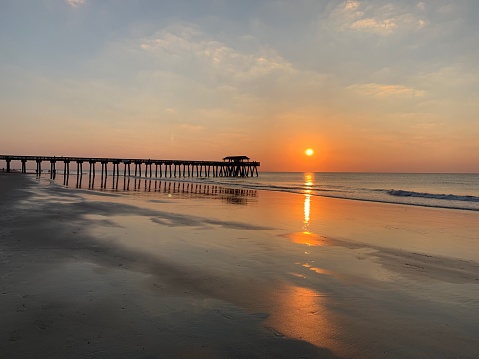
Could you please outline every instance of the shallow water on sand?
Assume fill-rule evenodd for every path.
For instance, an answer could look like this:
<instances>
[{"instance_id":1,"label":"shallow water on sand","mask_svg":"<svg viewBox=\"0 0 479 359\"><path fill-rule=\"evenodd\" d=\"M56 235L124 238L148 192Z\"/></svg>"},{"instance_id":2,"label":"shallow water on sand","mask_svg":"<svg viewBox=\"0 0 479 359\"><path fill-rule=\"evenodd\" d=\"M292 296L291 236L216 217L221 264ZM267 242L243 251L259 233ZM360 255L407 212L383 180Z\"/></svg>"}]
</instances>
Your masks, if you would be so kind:
<instances>
[{"instance_id":1,"label":"shallow water on sand","mask_svg":"<svg viewBox=\"0 0 479 359\"><path fill-rule=\"evenodd\" d=\"M102 188L96 189L69 187L42 179L40 185L31 189L32 196L19 204L27 217L31 212L51 222L53 218L61 224L61 236L54 242L57 249L73 244L76 251L66 251L71 259L64 262L64 272L47 279L51 285L77 278L76 301L106 298L112 301L111 316L116 318L114 333L125 339L121 326L131 321L142 336L135 338L151 356L159 350L179 356L179 347L204 357L226 357L403 358L432 357L436 358L473 357L479 352L479 315L475 309L479 303L479 213L343 200L267 191L247 190L202 184L193 184L139 181L129 189ZM106 314L98 325L100 329L112 326ZM104 334L103 340L97 339L97 345L114 342L114 338ZM156 343L147 333L149 329L158 338L164 338L164 344ZM135 346L122 343L123 350L135 353ZM94 320L97 308L92 306L87 315ZM78 325L76 314L70 313L70 319Z\"/></svg>"},{"instance_id":2,"label":"shallow water on sand","mask_svg":"<svg viewBox=\"0 0 479 359\"><path fill-rule=\"evenodd\" d=\"M152 212L140 216L122 210L120 214L108 216L111 226L90 227L93 235L103 238L115 237L115 242L131 250L140 250L166 261L186 263L192 272L213 275L241 283L247 278L254 282L265 283L275 280L285 286L270 288L270 292L283 293L274 299L269 292L262 293L249 303L253 312L263 307L262 300L272 303L271 308L283 303L265 322L295 338L309 338L309 342L319 346L332 346L338 329L332 323L326 324L322 320L330 314L318 302L334 306L336 301L316 298L345 297L353 296L355 303L370 299L371 294L369 287L395 288L399 293L429 302L458 305L475 302L478 298L477 264L472 264L467 261L479 262L479 217L477 213L433 208L425 208L314 197L307 194L285 194L267 191L243 190L206 184L133 180L133 192L126 187L121 191L113 189L113 193L118 194L115 203L123 203ZM336 294L338 284L352 286L361 293L351 294L351 288ZM323 313L320 321L316 314L310 319L310 313ZM299 312L305 315L298 318L293 314ZM111 202L106 196L103 201ZM95 223L90 216L89 223Z\"/></svg>"}]
</instances>

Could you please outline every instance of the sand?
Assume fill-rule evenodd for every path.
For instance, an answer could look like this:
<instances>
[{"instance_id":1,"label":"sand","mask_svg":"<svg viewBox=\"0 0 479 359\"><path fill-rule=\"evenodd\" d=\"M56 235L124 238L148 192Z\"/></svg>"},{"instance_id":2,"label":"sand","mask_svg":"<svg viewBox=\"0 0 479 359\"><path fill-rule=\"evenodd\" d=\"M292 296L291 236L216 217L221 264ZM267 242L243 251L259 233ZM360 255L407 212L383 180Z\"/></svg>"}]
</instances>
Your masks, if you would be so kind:
<instances>
[{"instance_id":1,"label":"sand","mask_svg":"<svg viewBox=\"0 0 479 359\"><path fill-rule=\"evenodd\" d=\"M192 194L145 191L147 183L125 193L66 188L22 174L0 174L0 303L2 314L0 322L0 351L5 358L372 358L479 358L479 214L465 211L443 210L358 202L281 193L259 192L253 196Z\"/></svg>"}]
</instances>

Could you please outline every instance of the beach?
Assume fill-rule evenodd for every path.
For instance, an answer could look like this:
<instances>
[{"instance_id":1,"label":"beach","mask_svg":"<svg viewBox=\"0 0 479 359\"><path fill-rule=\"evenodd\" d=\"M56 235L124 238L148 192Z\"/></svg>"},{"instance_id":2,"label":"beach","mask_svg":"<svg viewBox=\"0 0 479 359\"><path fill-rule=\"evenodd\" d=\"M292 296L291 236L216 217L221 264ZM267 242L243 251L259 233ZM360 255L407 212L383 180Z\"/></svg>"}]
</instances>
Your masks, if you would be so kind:
<instances>
[{"instance_id":1,"label":"beach","mask_svg":"<svg viewBox=\"0 0 479 359\"><path fill-rule=\"evenodd\" d=\"M348 200L299 194L267 191L220 191L216 188L203 186L201 190L154 191L158 182L144 181L124 192L66 188L54 182L16 173L0 173L0 254L1 292L0 351L5 358L457 358L479 358L479 212Z\"/></svg>"}]
</instances>

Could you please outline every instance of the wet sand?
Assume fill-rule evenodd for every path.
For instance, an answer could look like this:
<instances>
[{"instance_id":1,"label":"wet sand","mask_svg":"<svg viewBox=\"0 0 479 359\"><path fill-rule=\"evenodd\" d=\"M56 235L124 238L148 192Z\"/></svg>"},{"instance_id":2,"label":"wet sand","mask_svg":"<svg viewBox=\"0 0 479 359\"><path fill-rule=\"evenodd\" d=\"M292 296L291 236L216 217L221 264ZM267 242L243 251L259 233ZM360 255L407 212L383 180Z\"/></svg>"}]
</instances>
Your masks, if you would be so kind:
<instances>
[{"instance_id":1,"label":"wet sand","mask_svg":"<svg viewBox=\"0 0 479 359\"><path fill-rule=\"evenodd\" d=\"M432 209L341 200L261 191L253 198L216 197L134 191L122 193L65 188L21 174L0 174L0 302L2 317L0 321L0 353L7 358L411 358L479 358L479 214L474 212Z\"/></svg>"}]
</instances>

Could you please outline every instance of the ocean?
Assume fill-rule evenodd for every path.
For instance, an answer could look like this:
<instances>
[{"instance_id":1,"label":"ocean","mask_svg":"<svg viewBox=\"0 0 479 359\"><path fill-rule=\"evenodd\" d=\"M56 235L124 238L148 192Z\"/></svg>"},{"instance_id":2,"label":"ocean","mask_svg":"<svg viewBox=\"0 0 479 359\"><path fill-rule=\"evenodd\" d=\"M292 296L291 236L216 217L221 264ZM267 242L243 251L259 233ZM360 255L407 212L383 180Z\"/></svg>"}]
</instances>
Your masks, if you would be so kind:
<instances>
[{"instance_id":1,"label":"ocean","mask_svg":"<svg viewBox=\"0 0 479 359\"><path fill-rule=\"evenodd\" d=\"M101 179L98 173L93 184L87 173L83 174L80 183L75 179L76 175L71 175L68 182L63 181L63 175L58 173L54 182L71 186L105 190L132 190L154 191L162 188L162 192L183 193L208 193L212 191L237 194L237 201L241 202L242 193L250 196L258 191L276 191L344 199L349 200L388 203L406 205L475 211L479 211L479 174L445 174L351 173L333 173L317 172L313 173L291 172L260 172L258 177L233 178L221 177L160 178L156 179L131 177L127 184L121 175L118 179L110 174L106 179ZM201 188L196 187L193 191L193 186L199 184Z\"/></svg>"},{"instance_id":2,"label":"ocean","mask_svg":"<svg viewBox=\"0 0 479 359\"><path fill-rule=\"evenodd\" d=\"M354 200L443 208L479 211L479 174L417 174L377 173L325 173L321 172L311 173L274 173L260 173L259 177L240 179L221 178L214 181L225 185L242 187L250 189L278 191Z\"/></svg>"}]
</instances>

